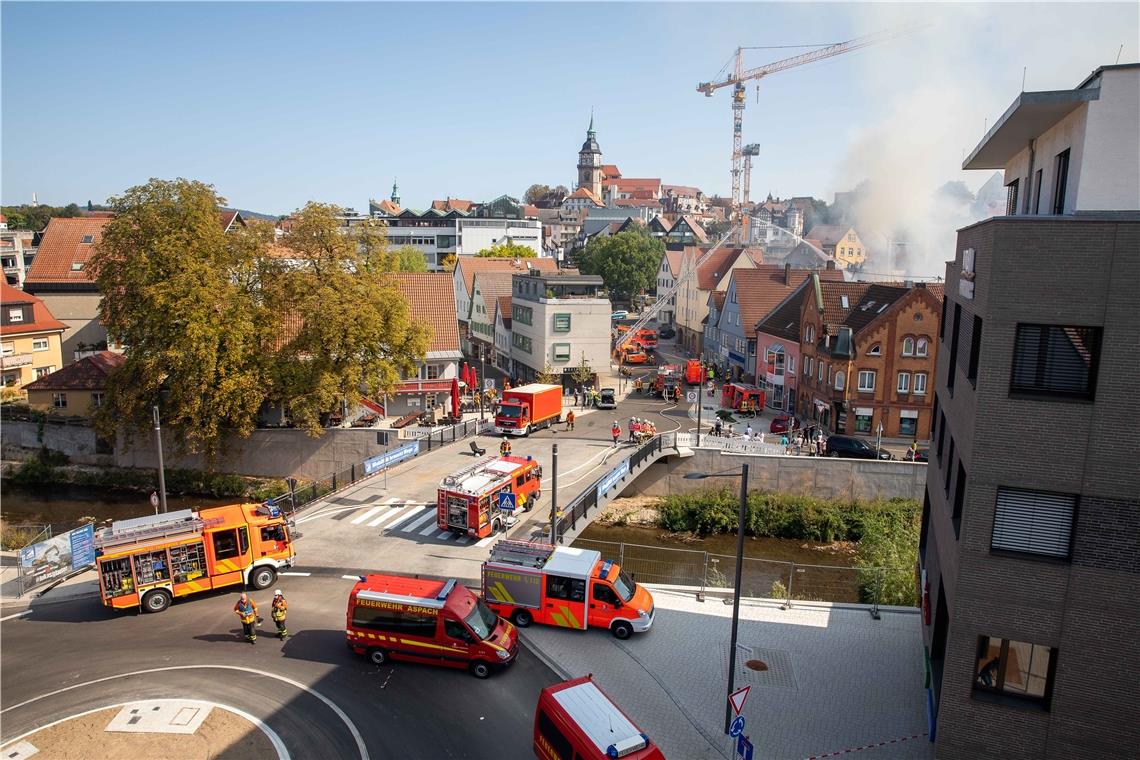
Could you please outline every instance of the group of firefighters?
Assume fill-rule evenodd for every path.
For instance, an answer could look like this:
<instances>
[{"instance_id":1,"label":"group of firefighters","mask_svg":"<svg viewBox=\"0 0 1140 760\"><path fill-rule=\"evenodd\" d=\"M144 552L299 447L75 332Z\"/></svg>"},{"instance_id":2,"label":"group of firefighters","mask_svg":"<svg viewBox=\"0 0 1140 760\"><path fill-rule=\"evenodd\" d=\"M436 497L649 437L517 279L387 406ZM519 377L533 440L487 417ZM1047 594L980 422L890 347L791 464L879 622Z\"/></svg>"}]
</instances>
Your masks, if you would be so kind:
<instances>
[{"instance_id":1,"label":"group of firefighters","mask_svg":"<svg viewBox=\"0 0 1140 760\"><path fill-rule=\"evenodd\" d=\"M243 632L245 640L252 644L256 644L257 634L256 626L260 624L261 618L259 617L257 604L247 593L243 592L233 608L243 627ZM278 589L274 593L271 605L271 616L276 626L278 638L284 640L288 635L286 621L288 605L282 591Z\"/></svg>"}]
</instances>

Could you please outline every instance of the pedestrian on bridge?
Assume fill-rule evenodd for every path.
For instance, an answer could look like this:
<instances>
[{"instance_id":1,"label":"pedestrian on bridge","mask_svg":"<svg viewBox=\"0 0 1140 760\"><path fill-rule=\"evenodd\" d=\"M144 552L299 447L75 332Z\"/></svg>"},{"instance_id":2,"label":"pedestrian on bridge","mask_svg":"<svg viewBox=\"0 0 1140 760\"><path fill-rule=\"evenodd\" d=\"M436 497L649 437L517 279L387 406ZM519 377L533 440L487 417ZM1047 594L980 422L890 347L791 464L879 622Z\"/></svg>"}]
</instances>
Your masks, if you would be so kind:
<instances>
[{"instance_id":1,"label":"pedestrian on bridge","mask_svg":"<svg viewBox=\"0 0 1140 760\"><path fill-rule=\"evenodd\" d=\"M271 616L277 628L278 637L283 640L289 635L286 626L286 618L288 605L282 591L279 589L275 591L272 603Z\"/></svg>"},{"instance_id":2,"label":"pedestrian on bridge","mask_svg":"<svg viewBox=\"0 0 1140 760\"><path fill-rule=\"evenodd\" d=\"M613 440L613 446L616 448L619 442L621 434L621 428L617 420L614 420L613 424L611 428L611 433Z\"/></svg>"},{"instance_id":3,"label":"pedestrian on bridge","mask_svg":"<svg viewBox=\"0 0 1140 760\"><path fill-rule=\"evenodd\" d=\"M243 592L234 606L234 610L242 624L245 640L252 644L256 643L256 627L258 615L258 609L256 603L247 594Z\"/></svg>"}]
</instances>

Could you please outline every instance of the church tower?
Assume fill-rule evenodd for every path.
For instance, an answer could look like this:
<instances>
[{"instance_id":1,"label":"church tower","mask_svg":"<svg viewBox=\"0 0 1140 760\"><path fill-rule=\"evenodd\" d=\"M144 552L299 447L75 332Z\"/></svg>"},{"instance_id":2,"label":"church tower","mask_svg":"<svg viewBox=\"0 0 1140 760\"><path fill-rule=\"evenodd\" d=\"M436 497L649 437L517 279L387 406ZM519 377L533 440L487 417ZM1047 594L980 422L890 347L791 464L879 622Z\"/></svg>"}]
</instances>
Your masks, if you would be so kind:
<instances>
[{"instance_id":1,"label":"church tower","mask_svg":"<svg viewBox=\"0 0 1140 760\"><path fill-rule=\"evenodd\" d=\"M596 139L592 113L586 139L579 152L578 169L578 187L588 189L600 200L602 196L602 154Z\"/></svg>"},{"instance_id":2,"label":"church tower","mask_svg":"<svg viewBox=\"0 0 1140 760\"><path fill-rule=\"evenodd\" d=\"M400 197L398 189L398 186L394 178L391 195L390 198L391 202L397 206L401 205L400 204Z\"/></svg>"}]
</instances>

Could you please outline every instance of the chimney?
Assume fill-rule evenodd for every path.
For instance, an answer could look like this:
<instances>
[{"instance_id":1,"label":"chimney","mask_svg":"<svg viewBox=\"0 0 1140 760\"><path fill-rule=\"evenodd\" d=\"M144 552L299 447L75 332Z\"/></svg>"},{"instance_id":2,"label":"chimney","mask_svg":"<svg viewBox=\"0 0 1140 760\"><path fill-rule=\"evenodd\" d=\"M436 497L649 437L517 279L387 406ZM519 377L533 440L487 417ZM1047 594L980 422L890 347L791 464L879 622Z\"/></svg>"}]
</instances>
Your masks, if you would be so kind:
<instances>
[{"instance_id":1,"label":"chimney","mask_svg":"<svg viewBox=\"0 0 1140 760\"><path fill-rule=\"evenodd\" d=\"M914 280L904 280L903 285L907 288L914 288L915 284Z\"/></svg>"},{"instance_id":2,"label":"chimney","mask_svg":"<svg viewBox=\"0 0 1140 760\"><path fill-rule=\"evenodd\" d=\"M790 287L790 263L785 262L784 267L784 283L786 287Z\"/></svg>"}]
</instances>

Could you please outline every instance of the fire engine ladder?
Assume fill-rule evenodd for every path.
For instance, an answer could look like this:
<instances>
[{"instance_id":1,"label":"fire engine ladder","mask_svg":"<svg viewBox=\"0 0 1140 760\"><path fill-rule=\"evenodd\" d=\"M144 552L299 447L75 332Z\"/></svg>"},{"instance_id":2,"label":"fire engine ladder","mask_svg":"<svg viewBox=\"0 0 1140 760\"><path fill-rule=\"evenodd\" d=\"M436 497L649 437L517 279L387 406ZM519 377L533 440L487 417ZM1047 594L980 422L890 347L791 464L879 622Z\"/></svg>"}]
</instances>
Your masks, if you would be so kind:
<instances>
[{"instance_id":1,"label":"fire engine ladder","mask_svg":"<svg viewBox=\"0 0 1140 760\"><path fill-rule=\"evenodd\" d=\"M492 548L488 561L498 563L516 565L538 569L543 567L553 552L552 544L504 539L496 543Z\"/></svg>"},{"instance_id":2,"label":"fire engine ladder","mask_svg":"<svg viewBox=\"0 0 1140 760\"><path fill-rule=\"evenodd\" d=\"M484 468L489 464L497 460L498 456L491 456L483 459L463 469L445 477L443 480L443 485L449 487L456 486L472 475L478 472Z\"/></svg>"},{"instance_id":3,"label":"fire engine ladder","mask_svg":"<svg viewBox=\"0 0 1140 760\"><path fill-rule=\"evenodd\" d=\"M690 279L696 277L698 269L712 258L714 253L733 237L742 228L740 223L733 224L715 245L697 259L693 266L679 276L671 287L662 293L658 294L657 300L650 306L644 310L636 322L623 334L614 328L612 335L615 341L615 350L620 353L625 346L634 338L639 330L647 326Z\"/></svg>"},{"instance_id":4,"label":"fire engine ladder","mask_svg":"<svg viewBox=\"0 0 1140 760\"><path fill-rule=\"evenodd\" d=\"M116 527L116 523L95 536L96 547L102 549L153 541L157 539L167 539L191 533L200 533L206 526L222 522L221 517L208 520L198 517L190 509L162 517L166 518L156 521L152 520L143 524Z\"/></svg>"}]
</instances>

